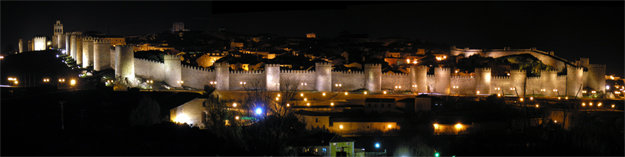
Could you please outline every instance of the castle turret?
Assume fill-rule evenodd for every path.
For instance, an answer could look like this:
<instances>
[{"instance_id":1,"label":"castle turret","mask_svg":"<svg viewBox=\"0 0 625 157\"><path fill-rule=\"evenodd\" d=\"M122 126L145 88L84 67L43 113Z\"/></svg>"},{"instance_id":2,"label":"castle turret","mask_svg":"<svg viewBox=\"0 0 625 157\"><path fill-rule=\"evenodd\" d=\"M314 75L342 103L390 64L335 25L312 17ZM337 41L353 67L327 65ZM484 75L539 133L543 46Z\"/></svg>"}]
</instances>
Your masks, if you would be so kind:
<instances>
[{"instance_id":1,"label":"castle turret","mask_svg":"<svg viewBox=\"0 0 625 157\"><path fill-rule=\"evenodd\" d=\"M46 42L46 37L40 36L38 36L33 38L33 47L34 51L43 51L47 49Z\"/></svg>"},{"instance_id":2,"label":"castle turret","mask_svg":"<svg viewBox=\"0 0 625 157\"><path fill-rule=\"evenodd\" d=\"M451 73L449 68L437 67L435 69L435 76L436 80L434 88L434 91L437 93L446 94L450 94L450 85L451 79L450 77Z\"/></svg>"},{"instance_id":3,"label":"castle turret","mask_svg":"<svg viewBox=\"0 0 625 157\"><path fill-rule=\"evenodd\" d=\"M127 79L130 81L134 80L134 56L133 47L124 45L124 46L119 45L115 47L115 60L118 60L115 64L115 73L116 77L120 77L123 79Z\"/></svg>"},{"instance_id":4,"label":"castle turret","mask_svg":"<svg viewBox=\"0 0 625 157\"><path fill-rule=\"evenodd\" d=\"M216 80L217 84L216 86L216 90L229 90L229 83L230 65L227 63L215 63L214 66L215 66L216 76Z\"/></svg>"},{"instance_id":5,"label":"castle turret","mask_svg":"<svg viewBox=\"0 0 625 157\"><path fill-rule=\"evenodd\" d=\"M169 85L173 87L180 87L183 85L182 78L181 68L182 68L180 57L176 55L164 55L165 78L165 82Z\"/></svg>"},{"instance_id":6,"label":"castle turret","mask_svg":"<svg viewBox=\"0 0 625 157\"><path fill-rule=\"evenodd\" d=\"M85 37L82 42L83 47L82 48L82 57L83 55L82 66L83 68L87 68L88 66L93 65L93 55L94 57L93 50L94 50L93 39L90 37Z\"/></svg>"},{"instance_id":7,"label":"castle turret","mask_svg":"<svg viewBox=\"0 0 625 157\"><path fill-rule=\"evenodd\" d=\"M111 57L110 54L110 43L106 40L99 39L95 39L93 42L94 48L94 53L93 60L94 70L97 71L103 70L111 67L110 62Z\"/></svg>"},{"instance_id":8,"label":"castle turret","mask_svg":"<svg viewBox=\"0 0 625 157\"><path fill-rule=\"evenodd\" d=\"M491 82L492 77L491 76L491 69L489 68L477 68L475 69L476 79L476 91L479 91L481 95L482 94L491 94L492 87Z\"/></svg>"},{"instance_id":9,"label":"castle turret","mask_svg":"<svg viewBox=\"0 0 625 157\"><path fill-rule=\"evenodd\" d=\"M265 64L266 84L266 90L269 91L280 91L280 65L278 64Z\"/></svg>"},{"instance_id":10,"label":"castle turret","mask_svg":"<svg viewBox=\"0 0 625 157\"><path fill-rule=\"evenodd\" d=\"M364 69L365 69L364 73L365 77L365 86L369 92L380 92L381 90L381 80L382 82L381 75L382 77L381 65L379 64L365 64Z\"/></svg>"},{"instance_id":11,"label":"castle turret","mask_svg":"<svg viewBox=\"0 0 625 157\"><path fill-rule=\"evenodd\" d=\"M510 87L513 88L512 92L514 95L523 96L524 96L525 90L526 72L523 70L511 70L510 73Z\"/></svg>"},{"instance_id":12,"label":"castle turret","mask_svg":"<svg viewBox=\"0 0 625 157\"><path fill-rule=\"evenodd\" d=\"M332 64L330 63L315 63L316 75L316 90L319 91L327 92L332 91L332 74L331 72L332 68Z\"/></svg>"}]
</instances>

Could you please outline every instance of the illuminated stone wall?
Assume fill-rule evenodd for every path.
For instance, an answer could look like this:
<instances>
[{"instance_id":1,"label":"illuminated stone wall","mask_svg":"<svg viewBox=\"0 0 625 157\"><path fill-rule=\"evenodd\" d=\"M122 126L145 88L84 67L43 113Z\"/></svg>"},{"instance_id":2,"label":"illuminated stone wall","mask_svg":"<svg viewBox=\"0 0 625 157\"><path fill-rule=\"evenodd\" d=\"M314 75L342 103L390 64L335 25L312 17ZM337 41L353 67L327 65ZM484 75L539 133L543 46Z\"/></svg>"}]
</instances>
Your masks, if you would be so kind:
<instances>
[{"instance_id":1,"label":"illuminated stone wall","mask_svg":"<svg viewBox=\"0 0 625 157\"><path fill-rule=\"evenodd\" d=\"M364 83L365 85L365 79L363 71L353 71L349 72L345 71L333 71L332 74L332 83L333 91L339 91L343 89L358 89L365 88ZM342 85L338 88L337 86L338 84Z\"/></svg>"},{"instance_id":2,"label":"illuminated stone wall","mask_svg":"<svg viewBox=\"0 0 625 157\"><path fill-rule=\"evenodd\" d=\"M401 91L412 90L413 88L410 83L410 76L407 74L398 74L384 73L382 76L381 81L382 79L381 88L384 90L394 90Z\"/></svg>"},{"instance_id":3,"label":"illuminated stone wall","mask_svg":"<svg viewBox=\"0 0 625 157\"><path fill-rule=\"evenodd\" d=\"M155 80L165 80L165 71L163 70L165 64L162 62L157 61L138 58L135 58L134 62L136 71L135 72L136 76L138 76L146 79ZM109 45L107 45L107 49ZM107 51L108 53L108 48Z\"/></svg>"},{"instance_id":4,"label":"illuminated stone wall","mask_svg":"<svg viewBox=\"0 0 625 157\"><path fill-rule=\"evenodd\" d=\"M583 78L588 78L582 68L572 68L570 75L557 76L557 71L543 71L539 77L526 77L525 71L515 70L510 71L510 76L492 76L491 69L476 69L476 73L472 76L452 76L449 68L435 68L435 75L427 75L427 67L418 66L412 71L417 75L405 74L381 73L376 65L369 65L365 71L354 71L350 72L340 71L331 71L331 78L320 77L318 71L296 70L279 70L279 65L265 65L267 71L230 71L229 64L225 63L216 63L214 71L198 67L188 66L182 66L178 58L170 58L171 64L162 63L137 58L135 64L135 75L155 80L164 80L169 84L176 84L180 80L184 81L184 86L200 89L214 81L218 90L224 91L229 90L250 90L254 89L275 91L277 87L271 87L279 82L279 90L286 90L288 86L297 86L297 90L305 90L318 91L319 78L327 80L326 86L330 86L328 91L350 91L364 88L373 93L385 90L418 91L422 93L434 93L458 95L469 95L484 94L499 94L509 96L521 96L525 93L535 95L555 96L576 95L571 91L566 90L580 88ZM411 86L416 82L417 86Z\"/></svg>"},{"instance_id":5,"label":"illuminated stone wall","mask_svg":"<svg viewBox=\"0 0 625 157\"><path fill-rule=\"evenodd\" d=\"M292 88L296 85L298 90L315 90L316 78L316 72L314 71L300 70L281 70L280 73L280 88L283 89Z\"/></svg>"},{"instance_id":6,"label":"illuminated stone wall","mask_svg":"<svg viewBox=\"0 0 625 157\"><path fill-rule=\"evenodd\" d=\"M210 81L215 81L216 77L216 73L212 70L206 69L204 68L185 65L182 65L181 75L182 79L184 82L184 86L187 86L198 89L203 89L205 85L210 85Z\"/></svg>"}]
</instances>

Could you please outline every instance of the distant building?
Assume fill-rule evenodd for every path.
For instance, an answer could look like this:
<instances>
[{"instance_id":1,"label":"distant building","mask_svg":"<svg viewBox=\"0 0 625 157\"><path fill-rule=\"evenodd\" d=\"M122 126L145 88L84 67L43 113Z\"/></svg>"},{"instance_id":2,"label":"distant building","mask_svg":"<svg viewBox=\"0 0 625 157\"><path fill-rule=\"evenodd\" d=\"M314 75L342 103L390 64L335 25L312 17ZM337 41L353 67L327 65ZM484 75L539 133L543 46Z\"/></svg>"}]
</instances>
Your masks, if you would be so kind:
<instances>
[{"instance_id":1,"label":"distant building","mask_svg":"<svg viewBox=\"0 0 625 157\"><path fill-rule=\"evenodd\" d=\"M332 157L341 156L350 156L350 157L355 155L354 152L354 140L346 138L340 136L336 136L330 140L330 155L328 155Z\"/></svg>"},{"instance_id":2,"label":"distant building","mask_svg":"<svg viewBox=\"0 0 625 157\"><path fill-rule=\"evenodd\" d=\"M177 22L173 23L173 25L171 31L174 32L181 32L190 31L190 30L185 28L185 26L183 22Z\"/></svg>"},{"instance_id":3,"label":"distant building","mask_svg":"<svg viewBox=\"0 0 625 157\"><path fill-rule=\"evenodd\" d=\"M23 40L22 38L21 38L19 38L18 43L18 53L20 53L24 52L24 48L23 45L24 47Z\"/></svg>"},{"instance_id":4,"label":"distant building","mask_svg":"<svg viewBox=\"0 0 625 157\"><path fill-rule=\"evenodd\" d=\"M306 38L310 39L314 39L317 38L316 33L307 33L306 36Z\"/></svg>"},{"instance_id":5,"label":"distant building","mask_svg":"<svg viewBox=\"0 0 625 157\"><path fill-rule=\"evenodd\" d=\"M102 38L102 39L110 42L111 46L124 45L126 45L125 38L123 37L106 37Z\"/></svg>"}]
</instances>

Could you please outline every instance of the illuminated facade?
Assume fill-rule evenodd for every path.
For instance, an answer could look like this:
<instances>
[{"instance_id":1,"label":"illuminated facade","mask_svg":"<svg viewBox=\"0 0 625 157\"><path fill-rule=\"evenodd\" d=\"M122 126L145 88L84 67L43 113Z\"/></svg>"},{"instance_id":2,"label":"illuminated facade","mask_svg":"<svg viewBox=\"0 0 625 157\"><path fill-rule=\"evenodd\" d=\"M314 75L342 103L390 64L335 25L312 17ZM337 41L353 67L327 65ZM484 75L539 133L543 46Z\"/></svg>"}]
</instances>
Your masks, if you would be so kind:
<instances>
[{"instance_id":1,"label":"illuminated facade","mask_svg":"<svg viewBox=\"0 0 625 157\"><path fill-rule=\"evenodd\" d=\"M33 50L36 51L42 51L48 49L46 48L47 46L46 42L47 44L46 40L46 37L34 37L33 40Z\"/></svg>"}]
</instances>

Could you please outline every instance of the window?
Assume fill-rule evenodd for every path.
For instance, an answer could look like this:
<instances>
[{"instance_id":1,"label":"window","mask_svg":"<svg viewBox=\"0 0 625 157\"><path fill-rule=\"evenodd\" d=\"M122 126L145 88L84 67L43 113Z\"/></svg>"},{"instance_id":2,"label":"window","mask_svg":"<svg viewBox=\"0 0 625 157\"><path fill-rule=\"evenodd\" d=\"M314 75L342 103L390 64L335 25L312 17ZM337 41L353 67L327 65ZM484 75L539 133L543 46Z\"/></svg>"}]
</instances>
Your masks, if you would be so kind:
<instances>
[{"instance_id":1,"label":"window","mask_svg":"<svg viewBox=\"0 0 625 157\"><path fill-rule=\"evenodd\" d=\"M315 118L315 122L318 123L318 118Z\"/></svg>"}]
</instances>

